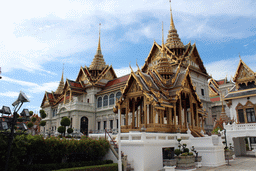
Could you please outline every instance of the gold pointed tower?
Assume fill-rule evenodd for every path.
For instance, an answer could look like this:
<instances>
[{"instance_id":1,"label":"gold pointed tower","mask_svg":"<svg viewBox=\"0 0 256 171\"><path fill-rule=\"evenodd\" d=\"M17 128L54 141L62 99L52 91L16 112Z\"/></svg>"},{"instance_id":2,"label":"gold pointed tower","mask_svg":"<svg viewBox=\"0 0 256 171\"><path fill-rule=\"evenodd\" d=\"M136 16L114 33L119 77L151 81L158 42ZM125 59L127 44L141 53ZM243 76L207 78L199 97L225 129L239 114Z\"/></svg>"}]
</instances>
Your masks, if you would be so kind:
<instances>
[{"instance_id":1,"label":"gold pointed tower","mask_svg":"<svg viewBox=\"0 0 256 171\"><path fill-rule=\"evenodd\" d=\"M100 28L99 31L99 38L98 47L96 53L92 62L89 68L89 70L99 71L103 70L106 66L101 50L100 39Z\"/></svg>"},{"instance_id":2,"label":"gold pointed tower","mask_svg":"<svg viewBox=\"0 0 256 171\"><path fill-rule=\"evenodd\" d=\"M168 60L164 43L164 37L163 26L163 22L162 25L162 40L161 57L159 61L158 62L158 66L157 64L156 69L160 75L161 75L163 79L169 79L173 73L172 68Z\"/></svg>"},{"instance_id":3,"label":"gold pointed tower","mask_svg":"<svg viewBox=\"0 0 256 171\"><path fill-rule=\"evenodd\" d=\"M59 85L56 91L55 90L55 94L61 94L63 90L64 86L63 76L64 74L64 65L63 63L63 67L61 81L60 80Z\"/></svg>"},{"instance_id":4,"label":"gold pointed tower","mask_svg":"<svg viewBox=\"0 0 256 171\"><path fill-rule=\"evenodd\" d=\"M171 15L170 28L167 39L166 44L166 46L170 48L171 49L184 49L184 46L180 39L176 29L173 21L172 11L171 4L170 6L170 13Z\"/></svg>"}]
</instances>

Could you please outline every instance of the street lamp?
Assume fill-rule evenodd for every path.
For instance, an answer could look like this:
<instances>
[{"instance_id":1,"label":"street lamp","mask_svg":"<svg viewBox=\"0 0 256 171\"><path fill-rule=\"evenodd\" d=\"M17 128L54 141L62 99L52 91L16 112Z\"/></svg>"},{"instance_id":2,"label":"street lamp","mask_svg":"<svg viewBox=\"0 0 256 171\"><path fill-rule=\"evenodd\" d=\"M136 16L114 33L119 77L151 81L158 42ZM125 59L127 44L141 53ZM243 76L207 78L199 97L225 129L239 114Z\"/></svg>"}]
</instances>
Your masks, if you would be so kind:
<instances>
[{"instance_id":1,"label":"street lamp","mask_svg":"<svg viewBox=\"0 0 256 171\"><path fill-rule=\"evenodd\" d=\"M8 169L9 157L10 157L11 145L13 141L14 129L15 124L16 126L17 118L18 113L17 115L17 113L18 111L25 102L29 102L29 100L27 96L21 91L20 92L20 93L17 99L12 105L14 106L14 110L13 117L11 124L11 132L9 136L8 146L7 153L7 158L5 167L5 171L9 170ZM10 108L9 110L8 107L3 107L2 111L3 110L9 112L10 112ZM24 113L26 112L23 109Z\"/></svg>"}]
</instances>

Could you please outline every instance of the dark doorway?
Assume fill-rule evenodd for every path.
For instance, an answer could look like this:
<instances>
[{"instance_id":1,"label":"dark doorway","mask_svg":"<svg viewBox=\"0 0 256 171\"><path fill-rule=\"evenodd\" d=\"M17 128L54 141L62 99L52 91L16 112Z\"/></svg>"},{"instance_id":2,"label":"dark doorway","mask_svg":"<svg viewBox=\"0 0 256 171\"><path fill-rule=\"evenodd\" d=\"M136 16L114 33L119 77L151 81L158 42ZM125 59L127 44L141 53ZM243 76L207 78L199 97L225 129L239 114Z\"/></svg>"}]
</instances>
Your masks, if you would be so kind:
<instances>
[{"instance_id":1,"label":"dark doorway","mask_svg":"<svg viewBox=\"0 0 256 171\"><path fill-rule=\"evenodd\" d=\"M174 147L165 147L167 148L162 148L163 159L174 159Z\"/></svg>"},{"instance_id":2,"label":"dark doorway","mask_svg":"<svg viewBox=\"0 0 256 171\"><path fill-rule=\"evenodd\" d=\"M88 136L88 118L84 116L84 117L81 118L81 121L80 132L87 136Z\"/></svg>"}]
</instances>

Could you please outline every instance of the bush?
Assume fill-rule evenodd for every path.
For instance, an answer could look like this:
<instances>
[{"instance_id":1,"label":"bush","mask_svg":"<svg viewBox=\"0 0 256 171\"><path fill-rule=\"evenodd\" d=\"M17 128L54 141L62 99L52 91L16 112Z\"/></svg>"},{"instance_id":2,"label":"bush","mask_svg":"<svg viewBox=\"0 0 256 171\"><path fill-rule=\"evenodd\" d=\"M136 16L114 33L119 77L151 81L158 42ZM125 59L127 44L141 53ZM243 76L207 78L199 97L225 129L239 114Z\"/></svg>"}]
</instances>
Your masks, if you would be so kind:
<instances>
[{"instance_id":1,"label":"bush","mask_svg":"<svg viewBox=\"0 0 256 171\"><path fill-rule=\"evenodd\" d=\"M65 131L65 127L63 126L59 126L57 130L58 130L59 133L63 134Z\"/></svg>"},{"instance_id":2,"label":"bush","mask_svg":"<svg viewBox=\"0 0 256 171\"><path fill-rule=\"evenodd\" d=\"M182 153L181 156L187 156L189 154L187 153Z\"/></svg>"},{"instance_id":3,"label":"bush","mask_svg":"<svg viewBox=\"0 0 256 171\"><path fill-rule=\"evenodd\" d=\"M188 154L189 156L193 156L193 152L189 152Z\"/></svg>"},{"instance_id":4,"label":"bush","mask_svg":"<svg viewBox=\"0 0 256 171\"><path fill-rule=\"evenodd\" d=\"M47 115L46 114L44 110L40 110L40 115L43 119L46 118Z\"/></svg>"},{"instance_id":5,"label":"bush","mask_svg":"<svg viewBox=\"0 0 256 171\"><path fill-rule=\"evenodd\" d=\"M180 155L182 151L179 149L175 149L174 152L176 156L179 156Z\"/></svg>"},{"instance_id":6,"label":"bush","mask_svg":"<svg viewBox=\"0 0 256 171\"><path fill-rule=\"evenodd\" d=\"M33 111L29 111L29 115L32 116L33 115Z\"/></svg>"},{"instance_id":7,"label":"bush","mask_svg":"<svg viewBox=\"0 0 256 171\"><path fill-rule=\"evenodd\" d=\"M45 126L46 125L46 121L41 121L40 124L40 126Z\"/></svg>"},{"instance_id":8,"label":"bush","mask_svg":"<svg viewBox=\"0 0 256 171\"><path fill-rule=\"evenodd\" d=\"M27 125L28 128L32 128L34 124L31 122L30 121Z\"/></svg>"},{"instance_id":9,"label":"bush","mask_svg":"<svg viewBox=\"0 0 256 171\"><path fill-rule=\"evenodd\" d=\"M66 138L72 138L71 135L67 135Z\"/></svg>"},{"instance_id":10,"label":"bush","mask_svg":"<svg viewBox=\"0 0 256 171\"><path fill-rule=\"evenodd\" d=\"M188 154L189 150L188 148L184 148L183 152L185 153L186 151Z\"/></svg>"},{"instance_id":11,"label":"bush","mask_svg":"<svg viewBox=\"0 0 256 171\"><path fill-rule=\"evenodd\" d=\"M73 129L72 128L68 128L67 131L69 134L73 133Z\"/></svg>"},{"instance_id":12,"label":"bush","mask_svg":"<svg viewBox=\"0 0 256 171\"><path fill-rule=\"evenodd\" d=\"M38 119L36 117L32 117L31 121L34 122Z\"/></svg>"}]
</instances>

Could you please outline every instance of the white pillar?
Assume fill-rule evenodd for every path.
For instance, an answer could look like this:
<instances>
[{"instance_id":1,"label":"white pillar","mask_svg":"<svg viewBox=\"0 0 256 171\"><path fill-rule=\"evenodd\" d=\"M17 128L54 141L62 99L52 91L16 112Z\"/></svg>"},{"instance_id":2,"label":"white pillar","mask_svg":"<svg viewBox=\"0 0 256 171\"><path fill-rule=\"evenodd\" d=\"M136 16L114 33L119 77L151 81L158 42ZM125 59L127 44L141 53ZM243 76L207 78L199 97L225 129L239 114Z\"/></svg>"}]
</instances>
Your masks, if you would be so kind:
<instances>
[{"instance_id":1,"label":"white pillar","mask_svg":"<svg viewBox=\"0 0 256 171\"><path fill-rule=\"evenodd\" d=\"M122 167L121 154L121 137L120 139L121 133L121 119L120 114L121 116L120 107L119 105L118 110L118 124L119 122L118 131L118 158L119 156L118 163L118 171L122 171Z\"/></svg>"}]
</instances>

